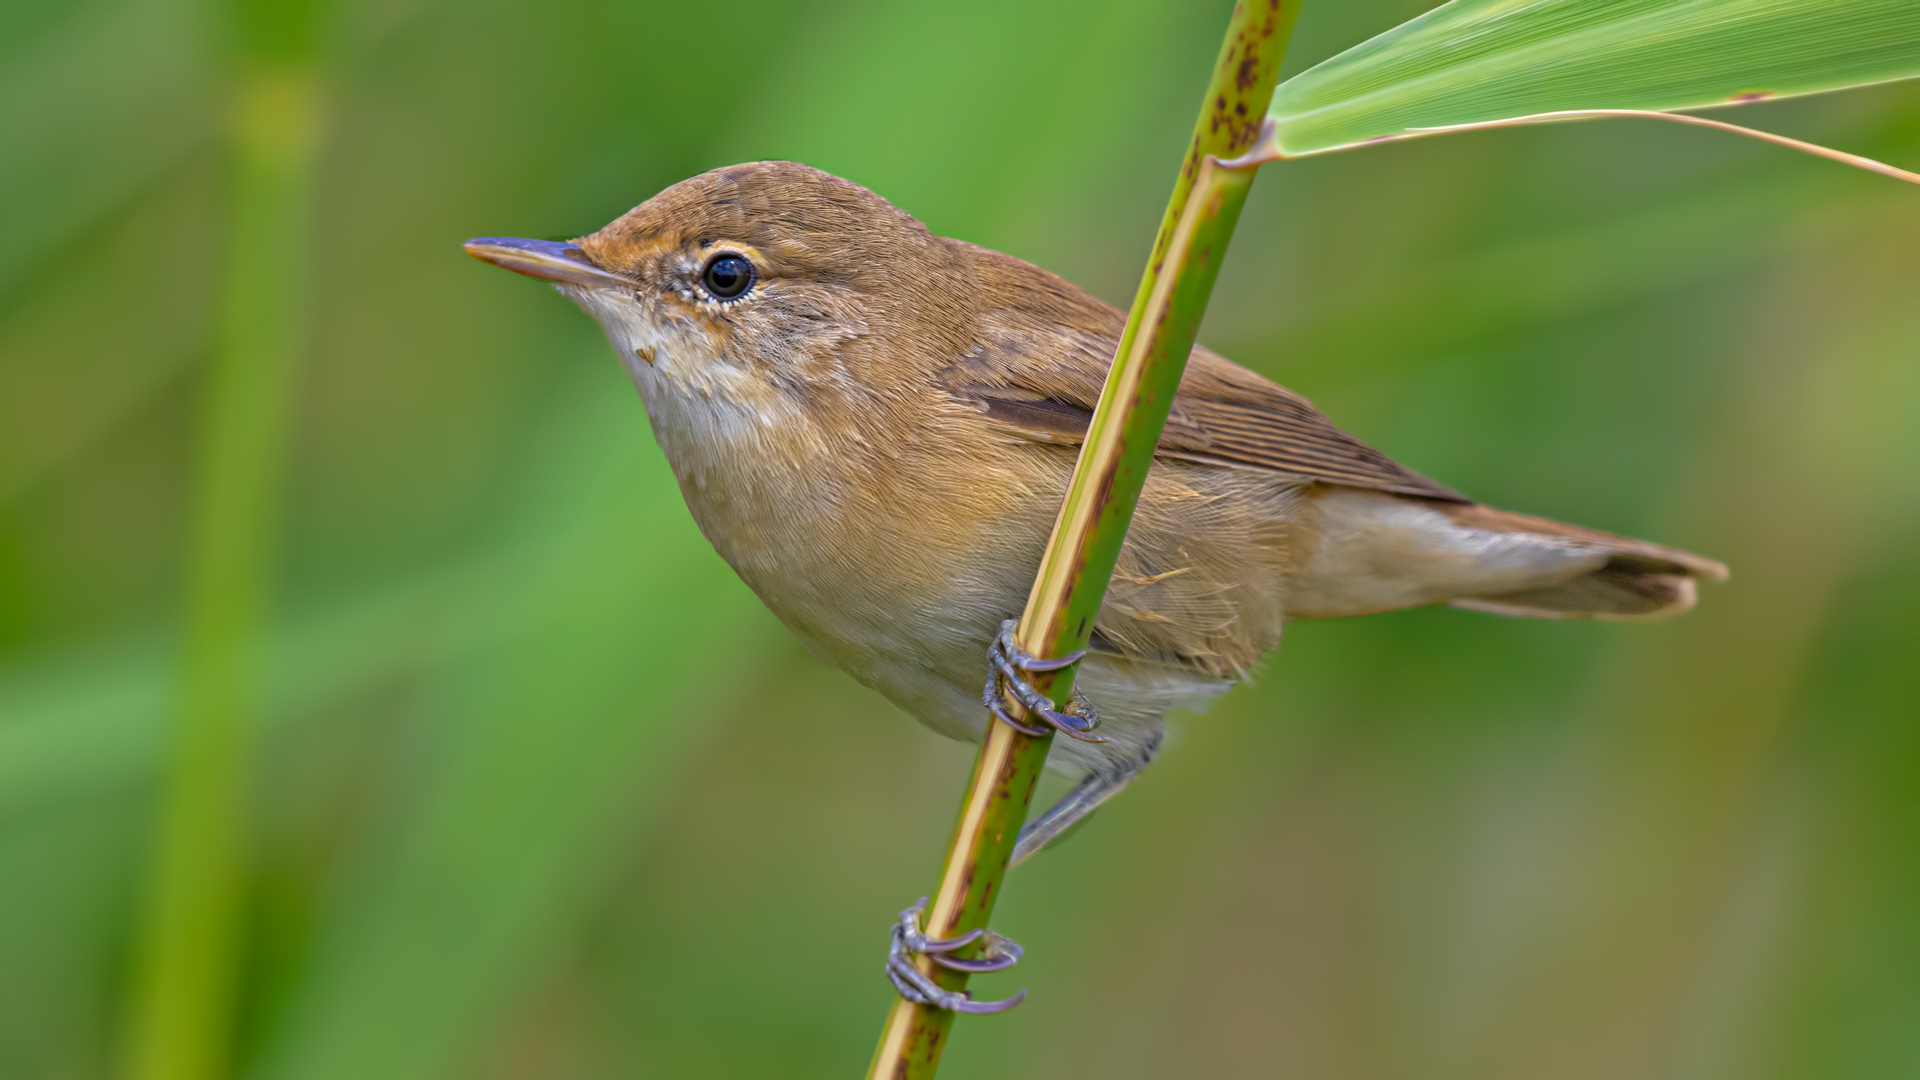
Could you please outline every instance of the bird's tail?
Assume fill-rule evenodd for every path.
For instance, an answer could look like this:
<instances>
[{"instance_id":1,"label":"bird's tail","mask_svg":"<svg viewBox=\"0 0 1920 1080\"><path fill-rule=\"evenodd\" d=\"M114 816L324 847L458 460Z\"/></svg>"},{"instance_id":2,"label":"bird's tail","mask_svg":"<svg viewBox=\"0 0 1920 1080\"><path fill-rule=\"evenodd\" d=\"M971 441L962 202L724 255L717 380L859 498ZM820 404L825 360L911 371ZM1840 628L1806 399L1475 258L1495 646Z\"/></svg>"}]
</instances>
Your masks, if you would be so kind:
<instances>
[{"instance_id":1,"label":"bird's tail","mask_svg":"<svg viewBox=\"0 0 1920 1080\"><path fill-rule=\"evenodd\" d=\"M1437 506L1458 526L1486 533L1531 535L1585 552L1605 554L1605 561L1584 574L1550 585L1509 592L1455 597L1450 602L1453 606L1502 614L1542 618L1646 619L1664 617L1686 611L1695 604L1697 579L1725 580L1729 572L1723 564L1684 551L1595 530L1478 505Z\"/></svg>"}]
</instances>

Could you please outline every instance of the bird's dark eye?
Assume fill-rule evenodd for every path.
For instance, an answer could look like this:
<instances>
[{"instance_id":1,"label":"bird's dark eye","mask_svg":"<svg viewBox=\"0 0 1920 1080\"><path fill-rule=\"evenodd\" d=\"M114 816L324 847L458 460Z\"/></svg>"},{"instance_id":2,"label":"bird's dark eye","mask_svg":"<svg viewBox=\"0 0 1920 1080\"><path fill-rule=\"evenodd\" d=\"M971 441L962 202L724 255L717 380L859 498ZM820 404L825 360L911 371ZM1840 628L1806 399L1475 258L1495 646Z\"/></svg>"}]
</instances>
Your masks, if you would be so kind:
<instances>
[{"instance_id":1,"label":"bird's dark eye","mask_svg":"<svg viewBox=\"0 0 1920 1080\"><path fill-rule=\"evenodd\" d=\"M730 299L740 296L750 289L755 279L755 271L752 263L746 258L736 254L723 254L709 261L703 273L702 282L706 290L714 297L720 299Z\"/></svg>"}]
</instances>

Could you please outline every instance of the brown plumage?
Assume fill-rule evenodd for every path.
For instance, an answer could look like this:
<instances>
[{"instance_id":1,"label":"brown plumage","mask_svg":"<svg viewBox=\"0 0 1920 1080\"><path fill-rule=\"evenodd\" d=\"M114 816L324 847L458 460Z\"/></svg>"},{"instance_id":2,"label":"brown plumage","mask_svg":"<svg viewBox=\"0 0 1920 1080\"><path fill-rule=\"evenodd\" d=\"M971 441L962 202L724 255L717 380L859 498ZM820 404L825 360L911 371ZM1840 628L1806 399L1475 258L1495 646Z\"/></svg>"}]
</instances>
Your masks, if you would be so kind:
<instances>
[{"instance_id":1,"label":"brown plumage","mask_svg":"<svg viewBox=\"0 0 1920 1080\"><path fill-rule=\"evenodd\" d=\"M474 255L554 283L600 322L634 377L693 514L717 550L807 646L945 734L978 737L984 648L1001 620L1020 611L1124 323L1121 313L1053 274L998 252L929 234L921 224L867 189L799 164L773 162L720 169L678 184L575 245L513 240L471 241ZM1695 578L1724 578L1721 565L1671 548L1480 506L1341 432L1303 398L1202 348L1194 351L1078 682L1103 709L1102 746L1056 740L1055 762L1090 774L1078 795L1045 816L1023 854L1119 789L1154 753L1165 712L1221 692L1278 643L1285 621L1443 602L1513 615L1618 618L1670 614L1693 604Z\"/></svg>"}]
</instances>

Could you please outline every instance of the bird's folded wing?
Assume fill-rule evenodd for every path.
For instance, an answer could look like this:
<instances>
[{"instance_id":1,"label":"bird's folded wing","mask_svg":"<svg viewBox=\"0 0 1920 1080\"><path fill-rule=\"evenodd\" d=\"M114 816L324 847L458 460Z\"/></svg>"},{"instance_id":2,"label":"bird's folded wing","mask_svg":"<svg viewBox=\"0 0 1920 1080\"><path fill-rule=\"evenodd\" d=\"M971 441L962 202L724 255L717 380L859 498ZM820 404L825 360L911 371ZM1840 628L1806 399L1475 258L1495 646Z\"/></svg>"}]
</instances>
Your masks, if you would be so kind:
<instances>
[{"instance_id":1,"label":"bird's folded wing","mask_svg":"<svg viewBox=\"0 0 1920 1080\"><path fill-rule=\"evenodd\" d=\"M1457 492L1409 470L1336 427L1302 397L1205 349L1195 348L1157 451L1158 457L1267 471L1294 480L1372 489L1449 502L1471 502ZM1094 328L1064 326L1017 311L989 323L975 346L946 369L943 380L948 391L1022 438L1077 446L1083 439L1114 353L1115 338Z\"/></svg>"}]
</instances>

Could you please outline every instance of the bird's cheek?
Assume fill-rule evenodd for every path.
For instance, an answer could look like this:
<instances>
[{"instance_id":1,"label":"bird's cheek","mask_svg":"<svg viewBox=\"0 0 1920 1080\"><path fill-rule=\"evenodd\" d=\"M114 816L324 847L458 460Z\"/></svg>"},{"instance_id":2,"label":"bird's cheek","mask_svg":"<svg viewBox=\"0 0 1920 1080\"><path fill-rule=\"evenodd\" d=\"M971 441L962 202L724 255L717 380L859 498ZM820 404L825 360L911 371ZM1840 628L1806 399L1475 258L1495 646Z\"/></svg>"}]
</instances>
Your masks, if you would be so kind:
<instances>
[{"instance_id":1,"label":"bird's cheek","mask_svg":"<svg viewBox=\"0 0 1920 1080\"><path fill-rule=\"evenodd\" d=\"M636 373L674 379L698 378L701 371L714 365L723 343L717 335L696 320L670 319L663 322L637 321L628 325L619 350L628 367Z\"/></svg>"},{"instance_id":2,"label":"bird's cheek","mask_svg":"<svg viewBox=\"0 0 1920 1080\"><path fill-rule=\"evenodd\" d=\"M625 363L637 376L662 374L672 368L672 362L675 352L657 333L645 332L628 335L623 343L622 358Z\"/></svg>"}]
</instances>

